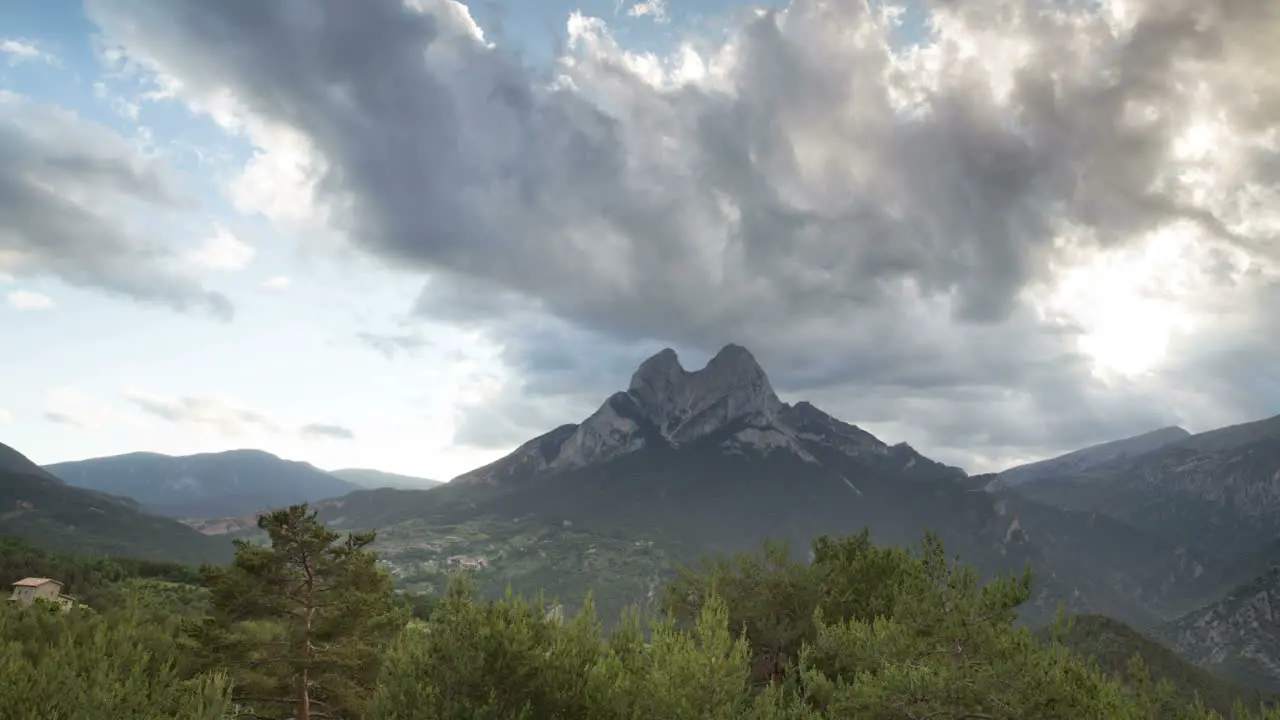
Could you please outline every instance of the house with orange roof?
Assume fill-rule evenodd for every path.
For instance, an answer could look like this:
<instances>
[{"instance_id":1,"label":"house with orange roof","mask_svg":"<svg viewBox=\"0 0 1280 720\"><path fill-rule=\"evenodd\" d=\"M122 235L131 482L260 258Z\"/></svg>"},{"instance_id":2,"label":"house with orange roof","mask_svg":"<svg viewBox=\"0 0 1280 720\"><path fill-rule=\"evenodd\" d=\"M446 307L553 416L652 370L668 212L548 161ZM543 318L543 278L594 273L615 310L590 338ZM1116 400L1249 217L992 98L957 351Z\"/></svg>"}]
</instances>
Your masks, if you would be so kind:
<instances>
[{"instance_id":1,"label":"house with orange roof","mask_svg":"<svg viewBox=\"0 0 1280 720\"><path fill-rule=\"evenodd\" d=\"M62 609L67 610L74 606L75 600L71 597L62 593L63 584L58 581L49 578L33 577L28 577L13 583L13 593L8 600L25 606L29 606L38 599L44 600L58 604Z\"/></svg>"}]
</instances>

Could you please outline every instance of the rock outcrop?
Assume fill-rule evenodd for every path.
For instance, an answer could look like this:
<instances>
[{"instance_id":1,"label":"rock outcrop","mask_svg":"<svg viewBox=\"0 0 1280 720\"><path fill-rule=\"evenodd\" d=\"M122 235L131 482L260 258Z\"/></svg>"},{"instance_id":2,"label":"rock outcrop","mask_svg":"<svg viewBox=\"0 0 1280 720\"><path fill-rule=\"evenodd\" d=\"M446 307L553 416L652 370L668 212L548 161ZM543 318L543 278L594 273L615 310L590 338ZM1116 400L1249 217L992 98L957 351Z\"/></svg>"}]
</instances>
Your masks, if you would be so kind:
<instances>
[{"instance_id":1,"label":"rock outcrop","mask_svg":"<svg viewBox=\"0 0 1280 720\"><path fill-rule=\"evenodd\" d=\"M1254 580L1235 589L1223 599L1179 618L1158 629L1155 636L1181 655L1201 666L1217 671L1271 692L1280 692L1280 566L1276 566Z\"/></svg>"}]
</instances>

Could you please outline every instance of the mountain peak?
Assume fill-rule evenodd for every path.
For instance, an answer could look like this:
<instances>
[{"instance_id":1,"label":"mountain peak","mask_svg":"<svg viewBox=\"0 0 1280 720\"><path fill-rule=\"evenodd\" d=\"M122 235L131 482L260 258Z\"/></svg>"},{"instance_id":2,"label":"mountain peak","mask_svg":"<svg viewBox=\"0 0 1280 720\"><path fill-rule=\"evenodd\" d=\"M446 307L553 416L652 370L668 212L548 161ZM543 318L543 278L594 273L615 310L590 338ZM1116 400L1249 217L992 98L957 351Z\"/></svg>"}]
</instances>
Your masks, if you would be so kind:
<instances>
[{"instance_id":1,"label":"mountain peak","mask_svg":"<svg viewBox=\"0 0 1280 720\"><path fill-rule=\"evenodd\" d=\"M708 367L718 366L723 367L753 367L759 369L759 366L751 352L746 348L740 345L730 343L721 348L709 362Z\"/></svg>"},{"instance_id":2,"label":"mountain peak","mask_svg":"<svg viewBox=\"0 0 1280 720\"><path fill-rule=\"evenodd\" d=\"M897 463L901 471L912 467L919 457L908 448L891 449L868 432L838 420L805 401L789 407L777 397L766 374L748 349L733 343L721 348L700 370L687 371L672 348L664 349L643 361L632 376L628 391L614 393L582 424L563 426L523 444L507 457L456 478L461 483L490 482L590 466L651 447L675 449L710 441L724 454L788 453L804 463L822 464L814 454L817 449L878 466ZM852 492L860 492L846 479Z\"/></svg>"},{"instance_id":3,"label":"mountain peak","mask_svg":"<svg viewBox=\"0 0 1280 720\"><path fill-rule=\"evenodd\" d=\"M681 365L676 351L670 348L665 348L642 362L634 373L630 381L628 391L634 392L678 381L682 377L687 374Z\"/></svg>"},{"instance_id":4,"label":"mountain peak","mask_svg":"<svg viewBox=\"0 0 1280 720\"><path fill-rule=\"evenodd\" d=\"M642 362L633 375L627 391L613 395L590 417L574 429L572 435L559 444L554 460L548 460L552 468L578 467L633 451L656 439L677 445L701 438L734 423L760 428L773 427L785 407L774 393L766 375L750 352L741 345L725 345L701 370L689 372L683 368L675 351L667 347Z\"/></svg>"},{"instance_id":5,"label":"mountain peak","mask_svg":"<svg viewBox=\"0 0 1280 720\"><path fill-rule=\"evenodd\" d=\"M689 372L682 367L674 350L665 349L642 363L633 376L627 393L643 413L653 422L664 437L677 442L699 437L734 420L753 415L760 415L772 418L782 406L763 370L749 351L742 346L731 344L725 346L700 370Z\"/></svg>"}]
</instances>

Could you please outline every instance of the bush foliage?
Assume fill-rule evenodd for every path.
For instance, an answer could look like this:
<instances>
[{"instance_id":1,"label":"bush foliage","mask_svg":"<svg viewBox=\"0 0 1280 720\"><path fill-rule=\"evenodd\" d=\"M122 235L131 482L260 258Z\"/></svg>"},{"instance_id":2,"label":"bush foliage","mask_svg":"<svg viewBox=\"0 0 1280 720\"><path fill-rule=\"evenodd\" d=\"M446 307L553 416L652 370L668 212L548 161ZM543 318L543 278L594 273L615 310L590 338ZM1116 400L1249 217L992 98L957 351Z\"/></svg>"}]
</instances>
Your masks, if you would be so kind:
<instances>
[{"instance_id":1,"label":"bush foliage","mask_svg":"<svg viewBox=\"0 0 1280 720\"><path fill-rule=\"evenodd\" d=\"M104 718L458 720L817 720L822 718L1016 720L1047 718L1141 720L1280 719L1280 710L1237 706L1225 715L1153 678L1142 656L1134 656L1118 675L1068 648L1065 621L1048 640L1014 625L1015 610L1030 595L1030 574L982 583L975 572L948 558L936 537L909 548L875 546L867 534L815 540L811 563L791 562L785 548L768 544L759 554L717 559L683 572L665 588L665 614L652 618L629 612L606 634L589 598L582 611L566 619L541 599L481 599L469 577L458 574L439 599L397 596L368 547L372 534L339 535L324 528L305 505L261 517L271 547L239 544L234 564L193 574L177 568L50 556L13 544L0 545L0 568L11 575L41 574L73 578L67 588L98 604L66 611L40 605L0 607L0 706L14 719Z\"/></svg>"}]
</instances>

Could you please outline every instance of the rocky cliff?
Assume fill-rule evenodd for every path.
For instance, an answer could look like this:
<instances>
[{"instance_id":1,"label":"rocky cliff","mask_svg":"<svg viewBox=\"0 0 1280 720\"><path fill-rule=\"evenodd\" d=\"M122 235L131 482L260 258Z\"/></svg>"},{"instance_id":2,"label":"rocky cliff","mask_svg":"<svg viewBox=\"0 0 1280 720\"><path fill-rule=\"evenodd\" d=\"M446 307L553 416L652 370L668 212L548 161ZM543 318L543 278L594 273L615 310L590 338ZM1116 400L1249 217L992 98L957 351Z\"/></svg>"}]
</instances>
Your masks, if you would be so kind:
<instances>
[{"instance_id":1,"label":"rocky cliff","mask_svg":"<svg viewBox=\"0 0 1280 720\"><path fill-rule=\"evenodd\" d=\"M1280 566L1275 566L1257 578L1236 588L1223 599L1192 612L1158 629L1155 636L1178 653L1207 669L1272 692L1280 692Z\"/></svg>"}]
</instances>

